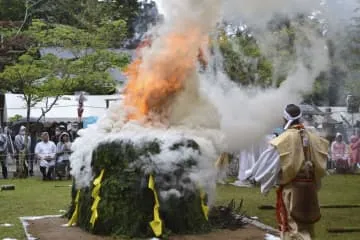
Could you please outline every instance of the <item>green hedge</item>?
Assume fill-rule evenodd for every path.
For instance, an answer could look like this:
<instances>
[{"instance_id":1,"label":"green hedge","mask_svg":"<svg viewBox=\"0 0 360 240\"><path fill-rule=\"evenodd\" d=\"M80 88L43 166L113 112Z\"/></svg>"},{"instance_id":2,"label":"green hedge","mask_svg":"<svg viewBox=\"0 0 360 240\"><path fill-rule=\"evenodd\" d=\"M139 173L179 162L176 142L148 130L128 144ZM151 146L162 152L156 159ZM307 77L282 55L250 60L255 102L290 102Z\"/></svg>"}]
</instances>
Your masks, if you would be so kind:
<instances>
[{"instance_id":1,"label":"green hedge","mask_svg":"<svg viewBox=\"0 0 360 240\"><path fill-rule=\"evenodd\" d=\"M77 225L86 230L95 234L127 236L132 237L150 237L154 236L149 224L153 219L154 195L148 187L149 174L153 175L155 179L155 186L160 203L160 214L163 221L163 234L188 234L209 232L211 228L202 211L200 194L196 189L195 185L188 176L190 168L196 166L198 159L182 159L172 166L169 172L160 172L158 167L152 161L149 156L160 153L160 142L155 140L137 148L131 141L109 143L99 146L93 154L92 169L96 178L103 168L105 172L101 184L100 194L101 200L98 206L98 218L93 229L89 222L92 213L91 208L93 201L92 194L93 186L81 190L79 204L79 213ZM170 147L170 151L177 151L179 147L190 148L199 152L199 147L197 143L191 140L184 140ZM168 198L162 198L160 192L175 188L182 193L180 197L172 195ZM75 195L73 191L72 205L67 216L70 218L74 211L74 203Z\"/></svg>"}]
</instances>

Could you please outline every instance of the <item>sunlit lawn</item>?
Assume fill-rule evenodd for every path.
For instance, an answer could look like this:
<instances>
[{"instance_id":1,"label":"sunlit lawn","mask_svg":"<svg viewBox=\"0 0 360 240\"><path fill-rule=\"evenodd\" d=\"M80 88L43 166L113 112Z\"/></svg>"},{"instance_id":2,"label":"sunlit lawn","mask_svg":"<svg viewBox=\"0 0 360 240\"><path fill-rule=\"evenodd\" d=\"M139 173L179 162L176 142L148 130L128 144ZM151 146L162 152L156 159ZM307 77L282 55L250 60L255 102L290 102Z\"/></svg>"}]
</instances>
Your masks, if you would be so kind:
<instances>
[{"instance_id":1,"label":"sunlit lawn","mask_svg":"<svg viewBox=\"0 0 360 240\"><path fill-rule=\"evenodd\" d=\"M16 185L16 191L4 191L0 192L0 224L5 223L14 224L14 227L0 227L0 239L7 238L26 239L20 222L19 217L24 216L53 215L60 214L59 210L66 210L70 200L70 188L66 186L71 185L71 181L43 182L36 178L23 180L0 180L0 185L7 184L12 184ZM257 188L253 189L239 188L231 186L218 186L217 202L223 204L227 203L233 198L239 202L243 197L244 201L244 208L249 216L258 216L262 222L276 227L274 210L259 210L258 206L262 204L274 205L275 201L275 195L274 191L266 197L262 196ZM323 184L323 188L320 195L321 204L360 204L360 176L348 176L334 175L326 178ZM322 209L323 218L317 226L317 239L352 240L360 240L360 233L350 233L334 235L326 232L326 227L360 227L360 208L355 209ZM59 185L63 187L54 187Z\"/></svg>"}]
</instances>

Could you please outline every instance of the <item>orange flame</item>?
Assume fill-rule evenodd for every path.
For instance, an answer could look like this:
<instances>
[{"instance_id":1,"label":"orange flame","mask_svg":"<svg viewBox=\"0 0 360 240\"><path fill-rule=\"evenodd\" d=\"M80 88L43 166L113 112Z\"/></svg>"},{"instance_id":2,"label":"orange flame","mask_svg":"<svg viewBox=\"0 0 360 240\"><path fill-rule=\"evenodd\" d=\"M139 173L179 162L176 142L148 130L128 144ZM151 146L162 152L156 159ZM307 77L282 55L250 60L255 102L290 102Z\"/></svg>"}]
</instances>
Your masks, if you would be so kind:
<instances>
[{"instance_id":1,"label":"orange flame","mask_svg":"<svg viewBox=\"0 0 360 240\"><path fill-rule=\"evenodd\" d=\"M185 81L189 75L196 70L197 58L203 66L207 64L203 51L199 50L204 38L200 31L194 28L184 33L171 33L164 37L160 38L158 44L161 43L161 48L157 49L156 55L152 54L148 57L146 63L140 53L140 48L136 53L140 55L133 63L129 65L126 71L129 80L124 92L125 94L124 102L126 107L131 107L134 111L128 114L128 120L137 120L149 118L152 113L165 118L173 100L179 92L183 90ZM152 42L147 40L139 47L143 49L147 47L152 49Z\"/></svg>"}]
</instances>

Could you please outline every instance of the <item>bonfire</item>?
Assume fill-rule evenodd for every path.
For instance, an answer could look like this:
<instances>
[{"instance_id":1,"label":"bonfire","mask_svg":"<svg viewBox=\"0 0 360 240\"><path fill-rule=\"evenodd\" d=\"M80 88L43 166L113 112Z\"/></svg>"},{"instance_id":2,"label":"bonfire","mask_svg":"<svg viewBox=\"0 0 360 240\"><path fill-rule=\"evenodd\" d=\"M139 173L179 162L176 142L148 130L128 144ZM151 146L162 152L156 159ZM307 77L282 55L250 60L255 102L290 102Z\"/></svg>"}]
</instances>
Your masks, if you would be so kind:
<instances>
[{"instance_id":1,"label":"bonfire","mask_svg":"<svg viewBox=\"0 0 360 240\"><path fill-rule=\"evenodd\" d=\"M176 124L179 118L191 113L191 109L183 106L186 99L205 102L199 94L197 75L199 68L206 68L207 64L206 55L209 37L198 28L188 24L189 28L178 31L172 31L153 39L148 39L139 46L137 59L125 70L129 80L124 93L124 101L112 107L107 115L94 128L85 130L74 144L74 152L72 156L72 173L75 179L72 204L69 213L69 225L77 225L86 230L96 234L111 235L124 235L132 237L140 237L165 236L170 233L175 234L204 233L211 231L213 225L209 219L209 208L212 203L215 188L216 174L214 163L219 153L215 148L211 140L201 135L200 131ZM220 140L219 130L213 130ZM219 215L219 211L211 211L214 215ZM178 109L182 110L180 115Z\"/></svg>"}]
</instances>

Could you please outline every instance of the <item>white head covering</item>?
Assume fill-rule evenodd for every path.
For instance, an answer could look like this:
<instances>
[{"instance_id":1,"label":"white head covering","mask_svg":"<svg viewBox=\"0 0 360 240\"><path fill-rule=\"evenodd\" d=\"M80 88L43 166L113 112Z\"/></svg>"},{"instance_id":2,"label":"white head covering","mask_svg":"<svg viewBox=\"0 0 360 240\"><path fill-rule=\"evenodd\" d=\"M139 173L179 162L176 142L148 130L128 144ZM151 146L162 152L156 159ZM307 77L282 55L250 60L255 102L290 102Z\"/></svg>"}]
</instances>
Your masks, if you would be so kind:
<instances>
[{"instance_id":1,"label":"white head covering","mask_svg":"<svg viewBox=\"0 0 360 240\"><path fill-rule=\"evenodd\" d=\"M336 137L339 137L343 135L339 132L337 132L336 135Z\"/></svg>"},{"instance_id":2,"label":"white head covering","mask_svg":"<svg viewBox=\"0 0 360 240\"><path fill-rule=\"evenodd\" d=\"M288 106L289 105L287 105L284 110L284 114L283 112L284 116L283 117L287 120L287 124L285 125L284 130L287 130L294 121L298 120L302 117L302 113L301 109L300 112L298 116L292 117L286 110Z\"/></svg>"},{"instance_id":3,"label":"white head covering","mask_svg":"<svg viewBox=\"0 0 360 240\"><path fill-rule=\"evenodd\" d=\"M22 135L24 135L26 131L26 127L25 126L21 126L19 130L19 134Z\"/></svg>"}]
</instances>

